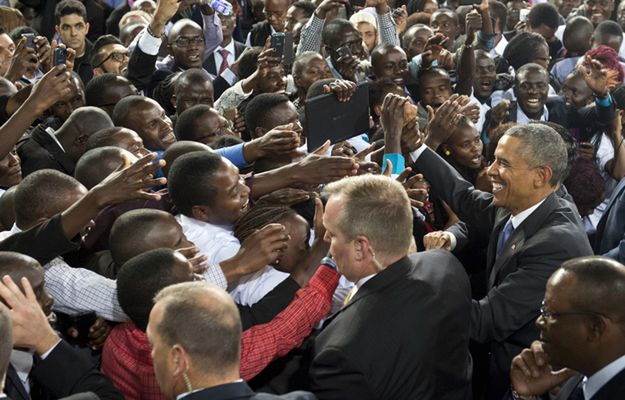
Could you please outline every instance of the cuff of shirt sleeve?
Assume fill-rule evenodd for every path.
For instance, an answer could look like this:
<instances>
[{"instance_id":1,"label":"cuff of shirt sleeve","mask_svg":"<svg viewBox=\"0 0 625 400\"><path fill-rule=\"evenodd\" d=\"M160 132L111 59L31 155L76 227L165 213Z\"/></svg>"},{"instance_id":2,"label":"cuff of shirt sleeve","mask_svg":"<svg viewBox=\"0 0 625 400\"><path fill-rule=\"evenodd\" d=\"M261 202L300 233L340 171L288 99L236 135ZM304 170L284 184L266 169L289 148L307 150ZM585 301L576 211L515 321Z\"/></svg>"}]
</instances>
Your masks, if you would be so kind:
<instances>
[{"instance_id":1,"label":"cuff of shirt sleeve","mask_svg":"<svg viewBox=\"0 0 625 400\"><path fill-rule=\"evenodd\" d=\"M208 269L204 272L204 276L207 281L213 283L217 285L225 290L227 290L228 285L227 280L220 265L218 264L216 265L210 265Z\"/></svg>"},{"instance_id":2,"label":"cuff of shirt sleeve","mask_svg":"<svg viewBox=\"0 0 625 400\"><path fill-rule=\"evenodd\" d=\"M149 55L157 55L161 45L162 39L151 36L145 29L139 34L141 35L138 41L137 46L145 53Z\"/></svg>"},{"instance_id":3,"label":"cuff of shirt sleeve","mask_svg":"<svg viewBox=\"0 0 625 400\"><path fill-rule=\"evenodd\" d=\"M59 344L61 341L60 337L59 339L50 349L40 356L41 360L45 360Z\"/></svg>"},{"instance_id":4,"label":"cuff of shirt sleeve","mask_svg":"<svg viewBox=\"0 0 625 400\"><path fill-rule=\"evenodd\" d=\"M230 86L234 85L237 81L238 77L228 68L224 70L220 76L227 81Z\"/></svg>"},{"instance_id":5,"label":"cuff of shirt sleeve","mask_svg":"<svg viewBox=\"0 0 625 400\"><path fill-rule=\"evenodd\" d=\"M608 92L608 94L606 98L601 98L595 95L593 95L595 100L595 103L600 106L603 107L607 107L611 106L613 101L612 100L611 96Z\"/></svg>"},{"instance_id":6,"label":"cuff of shirt sleeve","mask_svg":"<svg viewBox=\"0 0 625 400\"><path fill-rule=\"evenodd\" d=\"M340 277L339 273L330 267L325 265L320 265L317 270L308 283L308 286L315 289L326 298L331 299L337 286Z\"/></svg>"},{"instance_id":7,"label":"cuff of shirt sleeve","mask_svg":"<svg viewBox=\"0 0 625 400\"><path fill-rule=\"evenodd\" d=\"M450 251L452 251L456 248L457 244L457 240L454 234L448 231L447 232L450 236Z\"/></svg>"},{"instance_id":8,"label":"cuff of shirt sleeve","mask_svg":"<svg viewBox=\"0 0 625 400\"><path fill-rule=\"evenodd\" d=\"M410 153L411 158L413 163L418 159L425 150L427 146L424 144L414 151Z\"/></svg>"}]
</instances>

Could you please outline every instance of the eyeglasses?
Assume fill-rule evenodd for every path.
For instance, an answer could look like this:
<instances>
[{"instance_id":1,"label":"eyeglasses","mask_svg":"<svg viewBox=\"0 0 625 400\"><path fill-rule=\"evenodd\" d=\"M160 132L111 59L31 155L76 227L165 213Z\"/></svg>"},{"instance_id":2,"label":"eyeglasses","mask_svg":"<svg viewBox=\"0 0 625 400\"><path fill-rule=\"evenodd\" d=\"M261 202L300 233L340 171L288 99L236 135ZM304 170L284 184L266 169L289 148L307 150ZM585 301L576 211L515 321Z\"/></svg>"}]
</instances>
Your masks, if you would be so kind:
<instances>
[{"instance_id":1,"label":"eyeglasses","mask_svg":"<svg viewBox=\"0 0 625 400\"><path fill-rule=\"evenodd\" d=\"M606 316L600 313L589 311L564 312L550 312L546 310L544 301L543 301L540 308L540 316L547 321L552 322L556 318L564 316L577 315L599 315L603 317L608 318Z\"/></svg>"},{"instance_id":2,"label":"eyeglasses","mask_svg":"<svg viewBox=\"0 0 625 400\"><path fill-rule=\"evenodd\" d=\"M280 18L284 16L285 16L286 12L284 11L280 11L274 12L263 9L263 12L267 19L268 19L272 17Z\"/></svg>"},{"instance_id":3,"label":"eyeglasses","mask_svg":"<svg viewBox=\"0 0 625 400\"><path fill-rule=\"evenodd\" d=\"M95 67L97 68L104 64L107 60L112 59L117 62L123 62L125 59L129 57L129 53L127 52L112 52L97 65Z\"/></svg>"},{"instance_id":4,"label":"eyeglasses","mask_svg":"<svg viewBox=\"0 0 625 400\"><path fill-rule=\"evenodd\" d=\"M188 37L181 36L183 37L179 37L173 42L177 45L181 47L187 47L191 45L197 45L204 44L204 38L200 36Z\"/></svg>"}]
</instances>

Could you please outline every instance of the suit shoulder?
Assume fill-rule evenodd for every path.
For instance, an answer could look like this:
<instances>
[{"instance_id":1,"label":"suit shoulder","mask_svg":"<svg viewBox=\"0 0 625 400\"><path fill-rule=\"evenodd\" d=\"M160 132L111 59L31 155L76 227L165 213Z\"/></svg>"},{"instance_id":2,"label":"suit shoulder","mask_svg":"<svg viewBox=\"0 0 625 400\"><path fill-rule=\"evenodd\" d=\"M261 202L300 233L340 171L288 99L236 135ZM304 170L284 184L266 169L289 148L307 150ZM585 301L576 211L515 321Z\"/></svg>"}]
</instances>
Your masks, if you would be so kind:
<instances>
[{"instance_id":1,"label":"suit shoulder","mask_svg":"<svg viewBox=\"0 0 625 400\"><path fill-rule=\"evenodd\" d=\"M316 400L316 396L310 392L300 391L296 391L292 392L282 395L275 395L264 393L258 393L251 397L250 400Z\"/></svg>"}]
</instances>

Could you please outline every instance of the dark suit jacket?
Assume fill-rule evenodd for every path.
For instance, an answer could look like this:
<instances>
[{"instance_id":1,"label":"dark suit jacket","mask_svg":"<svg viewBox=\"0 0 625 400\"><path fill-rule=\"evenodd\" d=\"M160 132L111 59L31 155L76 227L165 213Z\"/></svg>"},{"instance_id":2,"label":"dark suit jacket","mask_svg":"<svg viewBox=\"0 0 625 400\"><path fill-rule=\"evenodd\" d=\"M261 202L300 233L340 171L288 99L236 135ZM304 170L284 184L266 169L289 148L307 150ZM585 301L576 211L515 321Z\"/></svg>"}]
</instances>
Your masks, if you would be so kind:
<instances>
[{"instance_id":1,"label":"dark suit jacket","mask_svg":"<svg viewBox=\"0 0 625 400\"><path fill-rule=\"evenodd\" d=\"M221 96L221 94L231 86L225 79L221 78L222 79L215 79L213 83L214 87L214 98L217 99ZM217 77L217 67L215 64L214 52L206 59L203 65L204 69L212 75ZM235 41L234 42L235 52L234 56L237 60L246 48L245 44Z\"/></svg>"},{"instance_id":2,"label":"dark suit jacket","mask_svg":"<svg viewBox=\"0 0 625 400\"><path fill-rule=\"evenodd\" d=\"M481 301L474 300L471 315L471 338L479 342L491 344L491 370L490 387L493 398L501 398L509 386L509 369L512 358L538 338L539 334L534 322L538 315L547 280L562 262L575 257L591 255L592 251L577 212L569 202L552 193L510 236L507 247L496 258L496 247L499 234L510 216L510 211L492 205L492 194L476 190L439 156L427 148L414 165L413 170L421 172L430 183L433 194L446 201L461 220L472 226L474 234L485 235L488 240L486 275L488 279L488 294ZM457 237L459 243L467 238Z\"/></svg>"},{"instance_id":3,"label":"dark suit jacket","mask_svg":"<svg viewBox=\"0 0 625 400\"><path fill-rule=\"evenodd\" d=\"M621 262L625 262L625 179L621 179L620 183L615 187L608 204L597 226L594 245L595 254L608 256Z\"/></svg>"},{"instance_id":4,"label":"dark suit jacket","mask_svg":"<svg viewBox=\"0 0 625 400\"><path fill-rule=\"evenodd\" d=\"M254 24L250 32L250 42L251 46L257 46L264 47L266 39L272 34L271 25L268 21L262 21Z\"/></svg>"},{"instance_id":5,"label":"dark suit jacket","mask_svg":"<svg viewBox=\"0 0 625 400\"><path fill-rule=\"evenodd\" d=\"M75 166L75 162L66 154L46 131L44 125L40 124L33 131L27 140L17 148L17 152L20 158L23 178L31 173L41 169L53 169L67 174L73 176Z\"/></svg>"},{"instance_id":6,"label":"dark suit jacket","mask_svg":"<svg viewBox=\"0 0 625 400\"><path fill-rule=\"evenodd\" d=\"M245 382L236 382L234 383L221 385L192 393L184 397L185 400L236 400L281 400L315 400L316 398L313 394L306 392L299 391L286 394L280 396L262 393L255 394Z\"/></svg>"},{"instance_id":7,"label":"dark suit jacket","mask_svg":"<svg viewBox=\"0 0 625 400\"><path fill-rule=\"evenodd\" d=\"M123 399L122 395L102 373L86 357L75 350L66 342L61 341L44 360L36 362L29 376L35 384L35 390L39 391L36 397L33 393L33 398L44 399L53 399L60 398L83 392L92 392L102 399ZM26 392L14 369L10 366L7 376L5 390L8 396L15 400L31 400Z\"/></svg>"},{"instance_id":8,"label":"dark suit jacket","mask_svg":"<svg viewBox=\"0 0 625 400\"><path fill-rule=\"evenodd\" d=\"M625 398L625 370L622 370L602 387L592 398L592 400L612 400ZM578 384L583 378L582 374L577 374L566 381L563 385L555 400L568 400L571 394Z\"/></svg>"},{"instance_id":9,"label":"dark suit jacket","mask_svg":"<svg viewBox=\"0 0 625 400\"><path fill-rule=\"evenodd\" d=\"M548 98L545 104L549 112L548 120L561 125L566 128L595 128L609 125L615 117L615 104L613 100L610 107L605 107L594 105L589 106L579 109L575 109L574 107L567 105L563 97L558 96ZM518 103L515 101L511 103L510 111L506 122L517 122ZM485 122L483 126L486 128L490 122L491 110L485 114Z\"/></svg>"},{"instance_id":10,"label":"dark suit jacket","mask_svg":"<svg viewBox=\"0 0 625 400\"><path fill-rule=\"evenodd\" d=\"M387 399L392 400L411 399L470 399L471 359L468 349L471 299L470 284L461 264L454 256L440 249L407 256L392 264L362 285L348 304L328 320L327 325L315 340L312 364L310 368L311 391L320 399Z\"/></svg>"}]
</instances>

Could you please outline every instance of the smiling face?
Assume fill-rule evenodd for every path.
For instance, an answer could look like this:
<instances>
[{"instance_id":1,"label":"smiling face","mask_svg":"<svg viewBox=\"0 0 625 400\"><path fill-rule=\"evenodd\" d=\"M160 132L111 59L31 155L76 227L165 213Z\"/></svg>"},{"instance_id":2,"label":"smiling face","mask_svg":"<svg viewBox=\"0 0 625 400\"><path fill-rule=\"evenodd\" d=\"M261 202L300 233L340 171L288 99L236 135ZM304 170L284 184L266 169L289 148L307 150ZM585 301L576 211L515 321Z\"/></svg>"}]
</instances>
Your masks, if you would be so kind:
<instances>
[{"instance_id":1,"label":"smiling face","mask_svg":"<svg viewBox=\"0 0 625 400\"><path fill-rule=\"evenodd\" d=\"M215 173L212 178L212 184L217 190L216 195L211 206L211 216L208 222L219 225L233 225L249 208L249 197L250 189L245 185L245 181L240 177L238 169L233 164L223 158L221 164Z\"/></svg>"},{"instance_id":2,"label":"smiling face","mask_svg":"<svg viewBox=\"0 0 625 400\"><path fill-rule=\"evenodd\" d=\"M315 54L306 64L302 70L300 75L294 76L294 80L296 85L303 95L305 95L312 84L318 80L322 79L331 78L332 74L326 62L320 54Z\"/></svg>"},{"instance_id":3,"label":"smiling face","mask_svg":"<svg viewBox=\"0 0 625 400\"><path fill-rule=\"evenodd\" d=\"M132 109L132 111L127 116L125 125L136 132L141 138L146 148L153 151L160 150L165 150L176 141L172 126L171 120L166 116L165 112L159 104L152 99L146 98Z\"/></svg>"},{"instance_id":4,"label":"smiling face","mask_svg":"<svg viewBox=\"0 0 625 400\"><path fill-rule=\"evenodd\" d=\"M585 0L584 4L586 12L586 17L589 18L595 27L602 22L609 19L614 9L614 0Z\"/></svg>"},{"instance_id":5,"label":"smiling face","mask_svg":"<svg viewBox=\"0 0 625 400\"><path fill-rule=\"evenodd\" d=\"M500 140L495 151L495 160L488 169L487 173L492 182L493 192L493 205L505 208L515 215L537 203L536 198L537 188L534 182L538 179L536 168L530 168L528 163L521 154L520 150L523 144L519 138L504 135Z\"/></svg>"},{"instance_id":6,"label":"smiling face","mask_svg":"<svg viewBox=\"0 0 625 400\"><path fill-rule=\"evenodd\" d=\"M544 105L548 97L549 85L549 76L545 69L532 68L522 69L517 76L514 90L520 107L527 116L532 119L539 119L543 111Z\"/></svg>"},{"instance_id":7,"label":"smiling face","mask_svg":"<svg viewBox=\"0 0 625 400\"><path fill-rule=\"evenodd\" d=\"M373 66L375 76L378 78L389 78L398 86L403 87L405 78L408 73L408 64L406 55L404 51L398 47L388 49L378 58Z\"/></svg>"}]
</instances>

